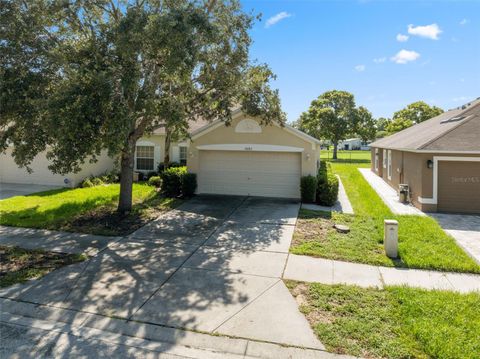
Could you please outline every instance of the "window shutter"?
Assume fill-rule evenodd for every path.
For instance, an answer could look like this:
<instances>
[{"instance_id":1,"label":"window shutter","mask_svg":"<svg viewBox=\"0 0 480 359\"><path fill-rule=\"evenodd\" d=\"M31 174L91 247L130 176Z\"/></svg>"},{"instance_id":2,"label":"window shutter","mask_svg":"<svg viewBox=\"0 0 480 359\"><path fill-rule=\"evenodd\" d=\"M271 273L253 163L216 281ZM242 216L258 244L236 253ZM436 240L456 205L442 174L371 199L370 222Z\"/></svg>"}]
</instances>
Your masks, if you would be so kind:
<instances>
[{"instance_id":1,"label":"window shutter","mask_svg":"<svg viewBox=\"0 0 480 359\"><path fill-rule=\"evenodd\" d=\"M179 157L179 147L177 146L172 146L171 152L172 156L171 161L174 162L179 162L180 158Z\"/></svg>"}]
</instances>

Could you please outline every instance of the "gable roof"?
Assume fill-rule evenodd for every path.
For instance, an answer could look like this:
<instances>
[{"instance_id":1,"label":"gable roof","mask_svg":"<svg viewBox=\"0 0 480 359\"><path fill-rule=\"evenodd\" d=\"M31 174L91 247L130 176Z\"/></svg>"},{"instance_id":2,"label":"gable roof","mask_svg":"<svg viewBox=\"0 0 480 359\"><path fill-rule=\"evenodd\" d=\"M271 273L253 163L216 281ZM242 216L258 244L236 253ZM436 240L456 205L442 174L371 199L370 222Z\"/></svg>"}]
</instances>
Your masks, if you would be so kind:
<instances>
[{"instance_id":1,"label":"gable roof","mask_svg":"<svg viewBox=\"0 0 480 359\"><path fill-rule=\"evenodd\" d=\"M208 121L200 118L194 122L193 120L189 121L189 128L188 132L192 138L197 138L201 136L209 131L219 127L225 123L220 119L212 121ZM283 127L277 123L273 124L283 128L288 132L296 136L301 138L306 141L315 144L321 144L321 141L285 123ZM243 114L241 108L237 108L232 111L232 118L235 118ZM165 128L161 128L157 129L152 133L155 135L165 135Z\"/></svg>"},{"instance_id":2,"label":"gable roof","mask_svg":"<svg viewBox=\"0 0 480 359\"><path fill-rule=\"evenodd\" d=\"M321 144L321 141L285 123L283 126L276 122L273 122L273 125L277 126L292 134L293 135L313 144ZM193 140L194 139L200 137L208 132L217 128L225 124L223 120L218 119L190 133ZM240 110L242 109L238 109L233 112L232 118L235 118L244 113Z\"/></svg>"},{"instance_id":3,"label":"gable roof","mask_svg":"<svg viewBox=\"0 0 480 359\"><path fill-rule=\"evenodd\" d=\"M461 107L448 111L428 120L410 127L392 135L373 142L370 146L373 147L402 150L435 151L480 151L480 114L480 98Z\"/></svg>"},{"instance_id":4,"label":"gable roof","mask_svg":"<svg viewBox=\"0 0 480 359\"><path fill-rule=\"evenodd\" d=\"M188 132L191 134L197 130L201 128L202 128L210 123L209 121L199 118L198 120L194 121L192 120L188 121L189 128ZM165 129L166 128L163 127L153 130L153 134L158 135L164 135L165 133Z\"/></svg>"}]
</instances>

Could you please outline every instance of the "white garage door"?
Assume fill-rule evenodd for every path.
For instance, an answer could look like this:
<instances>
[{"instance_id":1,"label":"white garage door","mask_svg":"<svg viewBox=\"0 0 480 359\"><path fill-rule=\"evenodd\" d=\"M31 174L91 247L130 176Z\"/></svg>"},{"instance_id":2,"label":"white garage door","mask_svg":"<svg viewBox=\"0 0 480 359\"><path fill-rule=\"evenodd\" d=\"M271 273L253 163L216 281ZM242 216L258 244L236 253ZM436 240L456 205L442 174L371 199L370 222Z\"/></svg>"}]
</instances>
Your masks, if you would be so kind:
<instances>
[{"instance_id":1,"label":"white garage door","mask_svg":"<svg viewBox=\"0 0 480 359\"><path fill-rule=\"evenodd\" d=\"M200 166L198 180L198 193L244 195L273 197L300 198L301 153L277 152L251 152L229 151L200 151Z\"/></svg>"},{"instance_id":2,"label":"white garage door","mask_svg":"<svg viewBox=\"0 0 480 359\"><path fill-rule=\"evenodd\" d=\"M64 176L55 175L47 169L48 162L44 154L40 154L36 156L30 167L33 169L33 173L28 173L25 168L19 168L11 155L11 149L7 149L6 154L0 154L0 182L7 183L36 184L62 186L64 185Z\"/></svg>"}]
</instances>

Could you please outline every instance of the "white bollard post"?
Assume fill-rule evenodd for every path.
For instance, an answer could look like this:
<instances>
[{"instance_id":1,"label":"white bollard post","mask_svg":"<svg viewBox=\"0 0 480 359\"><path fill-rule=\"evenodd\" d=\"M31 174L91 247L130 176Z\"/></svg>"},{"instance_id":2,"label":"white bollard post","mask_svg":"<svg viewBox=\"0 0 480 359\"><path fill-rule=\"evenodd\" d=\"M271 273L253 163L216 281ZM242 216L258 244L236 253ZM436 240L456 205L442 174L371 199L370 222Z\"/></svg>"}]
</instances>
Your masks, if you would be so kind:
<instances>
[{"instance_id":1,"label":"white bollard post","mask_svg":"<svg viewBox=\"0 0 480 359\"><path fill-rule=\"evenodd\" d=\"M385 251L387 256L391 258L398 258L398 222L395 220L384 220L384 245Z\"/></svg>"}]
</instances>

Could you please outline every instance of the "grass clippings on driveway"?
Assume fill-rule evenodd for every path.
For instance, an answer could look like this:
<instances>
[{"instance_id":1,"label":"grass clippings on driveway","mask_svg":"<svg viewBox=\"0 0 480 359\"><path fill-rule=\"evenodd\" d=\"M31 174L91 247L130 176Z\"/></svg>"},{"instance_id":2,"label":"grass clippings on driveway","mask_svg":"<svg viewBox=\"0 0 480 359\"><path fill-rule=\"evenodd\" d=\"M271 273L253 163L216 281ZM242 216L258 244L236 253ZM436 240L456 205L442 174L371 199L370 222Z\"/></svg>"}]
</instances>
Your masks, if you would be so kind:
<instances>
[{"instance_id":1,"label":"grass clippings on driveway","mask_svg":"<svg viewBox=\"0 0 480 359\"><path fill-rule=\"evenodd\" d=\"M332 163L332 170L339 175L354 209L355 215L350 215L333 212L320 212L301 210L294 235L291 253L376 265L391 266L449 271L480 273L480 266L459 247L455 243L454 239L447 235L433 218L425 216L399 215L394 215L364 178L358 170L359 164L352 164ZM399 223L399 260L392 260L386 256L383 247L383 219L396 219ZM347 224L351 230L348 234L337 233L332 227L333 223Z\"/></svg>"},{"instance_id":2,"label":"grass clippings on driveway","mask_svg":"<svg viewBox=\"0 0 480 359\"><path fill-rule=\"evenodd\" d=\"M480 293L462 294L444 291L429 291L404 287L388 287L384 290L342 285L325 285L316 283L308 284L288 281L287 285L296 299L317 336L329 351L369 358L477 358L480 351L480 316Z\"/></svg>"},{"instance_id":3,"label":"grass clippings on driveway","mask_svg":"<svg viewBox=\"0 0 480 359\"><path fill-rule=\"evenodd\" d=\"M133 211L125 217L117 214L116 209L119 193L119 184L114 184L97 186L89 188L63 189L42 192L24 196L19 196L0 201L0 225L58 230L105 235L123 235L128 234L164 212L178 205L181 201L161 197L152 186L136 182L133 186Z\"/></svg>"},{"instance_id":4,"label":"grass clippings on driveway","mask_svg":"<svg viewBox=\"0 0 480 359\"><path fill-rule=\"evenodd\" d=\"M41 250L28 250L17 247L0 246L0 287L6 287L18 283L22 283L28 280L39 278L48 273L58 268L85 260L87 258L82 254L70 254L50 252Z\"/></svg>"}]
</instances>

